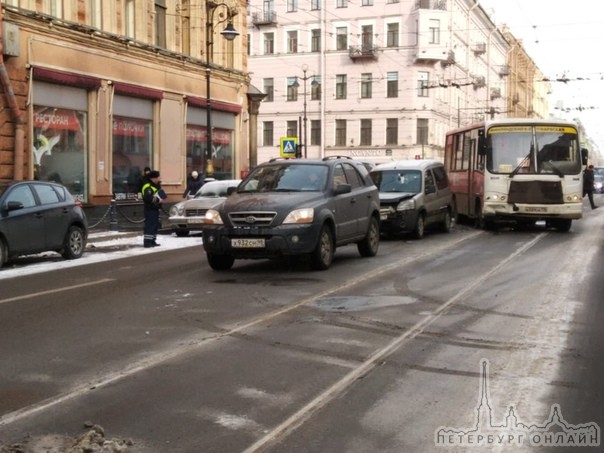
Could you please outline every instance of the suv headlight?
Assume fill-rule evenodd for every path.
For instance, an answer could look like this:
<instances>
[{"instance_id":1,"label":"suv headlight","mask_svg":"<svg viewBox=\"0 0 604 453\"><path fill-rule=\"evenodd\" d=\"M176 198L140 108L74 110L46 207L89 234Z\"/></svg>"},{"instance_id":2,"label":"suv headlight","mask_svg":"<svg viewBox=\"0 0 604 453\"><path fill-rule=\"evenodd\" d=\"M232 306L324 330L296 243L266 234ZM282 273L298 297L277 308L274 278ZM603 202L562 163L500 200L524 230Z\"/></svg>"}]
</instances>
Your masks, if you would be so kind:
<instances>
[{"instance_id":1,"label":"suv headlight","mask_svg":"<svg viewBox=\"0 0 604 453\"><path fill-rule=\"evenodd\" d=\"M312 223L314 218L314 209L310 208L303 208L290 212L283 222L283 224L289 224L296 223L294 224L307 223Z\"/></svg>"},{"instance_id":2,"label":"suv headlight","mask_svg":"<svg viewBox=\"0 0 604 453\"><path fill-rule=\"evenodd\" d=\"M407 199L409 200L404 200L400 202L397 206L397 211L415 210L416 204L414 199Z\"/></svg>"},{"instance_id":3,"label":"suv headlight","mask_svg":"<svg viewBox=\"0 0 604 453\"><path fill-rule=\"evenodd\" d=\"M204 223L207 224L215 224L213 225L223 224L222 218L221 217L218 211L213 209L209 209L206 213L204 217Z\"/></svg>"}]
</instances>

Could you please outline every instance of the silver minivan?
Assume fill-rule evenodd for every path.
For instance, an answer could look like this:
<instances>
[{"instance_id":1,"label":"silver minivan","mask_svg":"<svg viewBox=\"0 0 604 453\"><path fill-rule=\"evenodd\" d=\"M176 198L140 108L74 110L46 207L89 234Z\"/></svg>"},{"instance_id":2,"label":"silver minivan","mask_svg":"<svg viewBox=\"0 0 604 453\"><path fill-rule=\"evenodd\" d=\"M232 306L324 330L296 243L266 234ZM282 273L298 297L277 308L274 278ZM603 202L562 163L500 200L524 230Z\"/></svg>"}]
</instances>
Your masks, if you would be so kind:
<instances>
[{"instance_id":1,"label":"silver minivan","mask_svg":"<svg viewBox=\"0 0 604 453\"><path fill-rule=\"evenodd\" d=\"M420 239L424 236L425 229L435 226L446 232L450 231L454 212L451 192L448 178L443 163L435 160L402 160L378 165L371 173L372 178L379 190L380 203L381 233L392 236L407 233L411 233L415 238Z\"/></svg>"}]
</instances>

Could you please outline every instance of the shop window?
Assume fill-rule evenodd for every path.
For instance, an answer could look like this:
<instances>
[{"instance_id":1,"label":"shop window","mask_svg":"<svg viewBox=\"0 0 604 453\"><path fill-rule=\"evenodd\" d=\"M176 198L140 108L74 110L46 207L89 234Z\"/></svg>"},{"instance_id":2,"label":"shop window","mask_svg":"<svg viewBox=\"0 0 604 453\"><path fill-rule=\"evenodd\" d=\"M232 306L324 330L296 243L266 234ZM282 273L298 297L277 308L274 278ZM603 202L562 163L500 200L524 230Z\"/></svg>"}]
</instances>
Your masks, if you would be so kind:
<instances>
[{"instance_id":1,"label":"shop window","mask_svg":"<svg viewBox=\"0 0 604 453\"><path fill-rule=\"evenodd\" d=\"M138 191L138 182L143 170L147 166L151 167L152 138L152 124L150 120L134 118L115 116L113 120L113 164L112 168L113 182L113 192L117 200L130 199L136 199Z\"/></svg>"}]
</instances>

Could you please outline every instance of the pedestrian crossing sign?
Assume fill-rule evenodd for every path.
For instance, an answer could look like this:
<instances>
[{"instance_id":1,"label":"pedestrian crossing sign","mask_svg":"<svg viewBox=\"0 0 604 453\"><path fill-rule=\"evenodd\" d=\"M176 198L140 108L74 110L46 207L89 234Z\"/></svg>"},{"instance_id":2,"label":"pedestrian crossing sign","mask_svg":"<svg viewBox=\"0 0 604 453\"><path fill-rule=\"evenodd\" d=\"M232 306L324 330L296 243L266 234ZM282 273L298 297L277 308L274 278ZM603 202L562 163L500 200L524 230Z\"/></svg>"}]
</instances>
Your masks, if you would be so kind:
<instances>
[{"instance_id":1,"label":"pedestrian crossing sign","mask_svg":"<svg viewBox=\"0 0 604 453\"><path fill-rule=\"evenodd\" d=\"M296 137L282 137L280 140L280 156L288 158L295 158L296 154L298 138Z\"/></svg>"}]
</instances>

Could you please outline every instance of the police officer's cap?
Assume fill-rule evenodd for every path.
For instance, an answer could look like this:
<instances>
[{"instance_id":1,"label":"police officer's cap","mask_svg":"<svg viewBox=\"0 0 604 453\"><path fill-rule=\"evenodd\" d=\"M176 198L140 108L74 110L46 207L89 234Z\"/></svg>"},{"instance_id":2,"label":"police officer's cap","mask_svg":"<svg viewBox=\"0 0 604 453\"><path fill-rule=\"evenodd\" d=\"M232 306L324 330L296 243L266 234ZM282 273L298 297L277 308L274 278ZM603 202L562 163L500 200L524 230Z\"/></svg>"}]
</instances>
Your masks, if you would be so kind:
<instances>
[{"instance_id":1,"label":"police officer's cap","mask_svg":"<svg viewBox=\"0 0 604 453\"><path fill-rule=\"evenodd\" d=\"M159 171L153 170L149 172L148 177L150 179L155 178L159 178L160 176L160 175Z\"/></svg>"}]
</instances>

